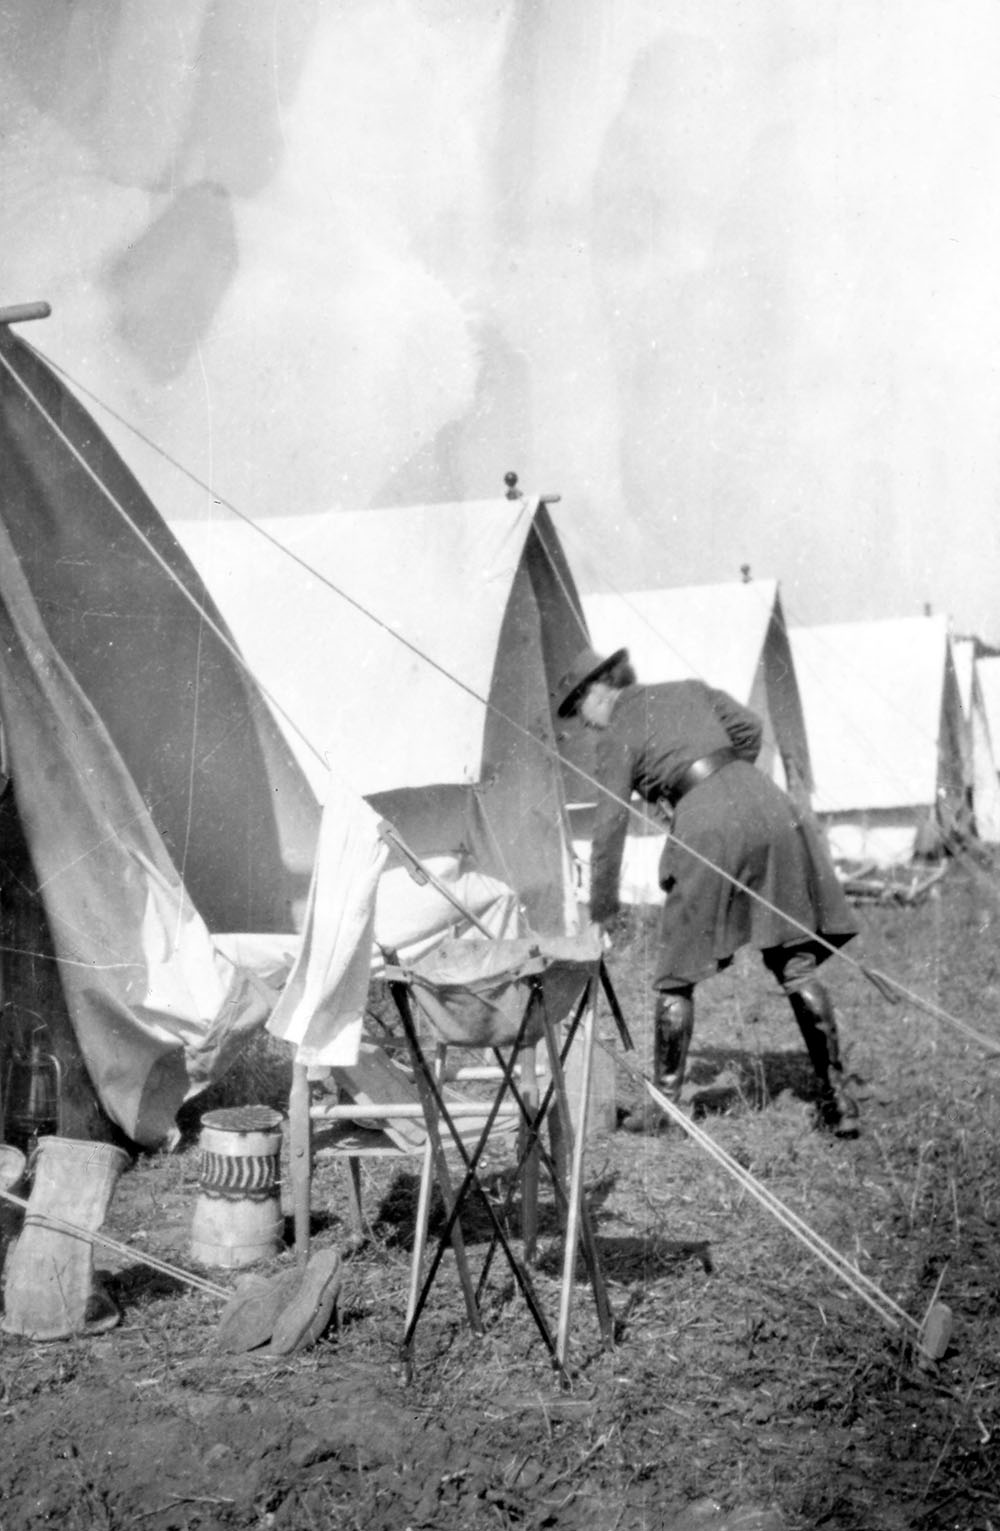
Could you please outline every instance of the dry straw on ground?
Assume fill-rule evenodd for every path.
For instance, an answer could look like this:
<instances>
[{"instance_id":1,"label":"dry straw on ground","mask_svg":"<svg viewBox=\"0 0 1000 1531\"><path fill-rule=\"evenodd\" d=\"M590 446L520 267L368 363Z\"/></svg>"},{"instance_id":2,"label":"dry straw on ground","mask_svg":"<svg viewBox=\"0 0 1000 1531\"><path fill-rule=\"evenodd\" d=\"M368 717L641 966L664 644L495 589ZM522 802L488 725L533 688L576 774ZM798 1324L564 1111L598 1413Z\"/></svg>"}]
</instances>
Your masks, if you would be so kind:
<instances>
[{"instance_id":1,"label":"dry straw on ground","mask_svg":"<svg viewBox=\"0 0 1000 1531\"><path fill-rule=\"evenodd\" d=\"M282 1360L220 1354L212 1347L221 1305L123 1257L111 1276L125 1322L100 1339L41 1346L5 1337L0 1355L4 1451L0 1456L3 1531L250 1528L554 1528L558 1531L653 1531L709 1496L724 1508L776 1506L787 1531L933 1531L1000 1528L1000 1244L1000 1144L995 1061L943 1020L886 1000L848 963L829 964L851 1067L865 1082L864 1137L844 1144L812 1130L808 1070L786 1005L753 957L742 953L732 971L700 989L692 1072L703 1124L717 1142L917 1320L937 1288L956 1316L953 1342L938 1365L919 1367L910 1349L699 1148L675 1132L656 1140L609 1134L589 1151L588 1184L617 1322L617 1348L603 1351L588 1290L576 1293L571 1389L559 1388L526 1310L499 1261L488 1284L486 1337L471 1335L448 1263L417 1332L415 1373L408 1384L398 1348L403 1326L415 1165L400 1161L366 1166L363 1189L373 1237L346 1261L339 1327L309 1352ZM989 868L956 865L919 907L863 907L855 954L1000 1041L1000 885ZM225 1101L280 1101L288 1087L286 1059L259 1042L214 1098L191 1111L184 1150L141 1160L118 1188L107 1229L119 1240L184 1266L197 1178L198 1111ZM636 916L610 967L644 1063L649 1055L651 920ZM323 1165L313 1188L316 1244L348 1244L342 1168ZM559 1273L554 1240L545 1235L537 1282L544 1302L555 1302ZM544 1206L543 1232L555 1229L554 1207Z\"/></svg>"}]
</instances>

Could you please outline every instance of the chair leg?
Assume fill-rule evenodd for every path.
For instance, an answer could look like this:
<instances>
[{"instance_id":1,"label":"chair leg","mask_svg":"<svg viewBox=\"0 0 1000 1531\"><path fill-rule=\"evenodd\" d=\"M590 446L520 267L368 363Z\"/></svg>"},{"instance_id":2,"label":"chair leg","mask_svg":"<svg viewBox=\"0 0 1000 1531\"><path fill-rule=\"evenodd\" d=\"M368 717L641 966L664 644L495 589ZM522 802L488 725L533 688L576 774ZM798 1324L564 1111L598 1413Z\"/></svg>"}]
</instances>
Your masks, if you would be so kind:
<instances>
[{"instance_id":1,"label":"chair leg","mask_svg":"<svg viewBox=\"0 0 1000 1531\"><path fill-rule=\"evenodd\" d=\"M347 1181L349 1210L354 1246L359 1249L367 1240L363 1208L360 1159L355 1155L349 1155L347 1159Z\"/></svg>"},{"instance_id":2,"label":"chair leg","mask_svg":"<svg viewBox=\"0 0 1000 1531\"><path fill-rule=\"evenodd\" d=\"M414 1224L414 1240L411 1261L410 1280L404 1332L409 1333L417 1315L418 1301L422 1283L422 1268L427 1242L430 1206L434 1182L434 1153L429 1132L423 1153L418 1199Z\"/></svg>"},{"instance_id":3,"label":"chair leg","mask_svg":"<svg viewBox=\"0 0 1000 1531\"><path fill-rule=\"evenodd\" d=\"M539 1155L537 1145L533 1145L526 1154L522 1170L522 1236L524 1261L533 1265L537 1255L539 1173ZM521 1095L533 1121L539 1108L536 1048L531 1046L522 1050L519 1056L521 1075ZM519 1143L523 1154L527 1138L527 1128L522 1120L519 1129Z\"/></svg>"},{"instance_id":4,"label":"chair leg","mask_svg":"<svg viewBox=\"0 0 1000 1531\"><path fill-rule=\"evenodd\" d=\"M573 1146L563 1259L563 1269L557 1335L557 1361L564 1365L567 1356L577 1248L580 1226L580 1209L582 1193L584 1150L586 1139L586 1121L591 1079L594 1025L594 1004L588 1003L582 1022L583 1034L583 1054L581 1076L581 1095L578 1112L578 1118L573 1134Z\"/></svg>"},{"instance_id":5,"label":"chair leg","mask_svg":"<svg viewBox=\"0 0 1000 1531\"><path fill-rule=\"evenodd\" d=\"M303 1264L308 1260L310 1247L312 1144L308 1075L305 1064L294 1063L289 1101L289 1166L292 1195L295 1250L298 1262Z\"/></svg>"},{"instance_id":6,"label":"chair leg","mask_svg":"<svg viewBox=\"0 0 1000 1531\"><path fill-rule=\"evenodd\" d=\"M574 1129L563 1067L563 1055L572 1044L576 1023L567 1037L562 1050L550 1021L545 1017L546 1036L551 1062L554 1091L553 1109L558 1112L565 1145L572 1157L568 1189L564 1178L559 1179L564 1193L558 1199L564 1206L564 1259L556 1358L558 1364L564 1367L568 1346L573 1284L578 1243L582 1248L591 1282L602 1337L608 1345L613 1344L614 1322L593 1225L583 1192L583 1181L587 1120L596 1026L596 984L591 984L576 1018L583 1028L583 1045L578 1120ZM557 1172L563 1176L561 1164Z\"/></svg>"},{"instance_id":7,"label":"chair leg","mask_svg":"<svg viewBox=\"0 0 1000 1531\"><path fill-rule=\"evenodd\" d=\"M411 1267L411 1286L403 1349L409 1346L436 1270L436 1260L421 1282L420 1265L423 1257L432 1188L435 1179L442 1193L448 1218L451 1223L450 1238L470 1324L474 1331L482 1334L484 1327L472 1280L460 1222L451 1216L456 1206L456 1195L448 1169L439 1129L438 1107L428 1075L427 1064L420 1049L406 991L396 997L410 1050L415 1082L421 1097L428 1139L421 1182L418 1228ZM440 1044L436 1050L434 1078L435 1083L443 1077L446 1047Z\"/></svg>"}]
</instances>

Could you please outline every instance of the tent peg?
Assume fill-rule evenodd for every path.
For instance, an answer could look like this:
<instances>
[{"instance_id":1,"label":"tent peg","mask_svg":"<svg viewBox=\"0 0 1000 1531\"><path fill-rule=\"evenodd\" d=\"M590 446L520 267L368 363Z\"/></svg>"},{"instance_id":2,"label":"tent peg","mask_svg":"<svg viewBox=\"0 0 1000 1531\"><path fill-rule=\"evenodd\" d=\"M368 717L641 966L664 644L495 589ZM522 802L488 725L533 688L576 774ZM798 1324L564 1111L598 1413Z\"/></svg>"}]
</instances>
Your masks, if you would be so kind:
<instances>
[{"instance_id":1,"label":"tent peg","mask_svg":"<svg viewBox=\"0 0 1000 1531\"><path fill-rule=\"evenodd\" d=\"M51 315L51 307L49 303L44 301L11 305L0 309L0 325L8 325L14 323L46 318Z\"/></svg>"}]
</instances>

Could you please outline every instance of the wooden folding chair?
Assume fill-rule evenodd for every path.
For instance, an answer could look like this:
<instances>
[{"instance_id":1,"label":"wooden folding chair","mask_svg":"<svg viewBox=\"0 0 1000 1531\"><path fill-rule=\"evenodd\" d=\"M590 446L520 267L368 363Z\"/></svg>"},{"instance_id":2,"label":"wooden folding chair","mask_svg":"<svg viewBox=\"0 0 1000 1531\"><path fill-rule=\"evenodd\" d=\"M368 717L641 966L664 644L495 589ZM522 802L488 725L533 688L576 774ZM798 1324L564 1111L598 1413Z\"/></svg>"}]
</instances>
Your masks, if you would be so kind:
<instances>
[{"instance_id":1,"label":"wooden folding chair","mask_svg":"<svg viewBox=\"0 0 1000 1531\"><path fill-rule=\"evenodd\" d=\"M289 1163L296 1257L303 1262L308 1258L311 1235L312 1178L316 1160L340 1159L346 1164L352 1237L359 1243L364 1240L366 1223L362 1199L361 1160L425 1156L429 1147L421 1095L411 1075L404 1071L376 1041L365 1039L356 1065L332 1068L326 1087L315 1092L309 1080L307 1065L294 1063L289 1101ZM489 1110L488 1103L460 1097L458 1091L448 1090L451 1109L465 1136L477 1133ZM509 1131L515 1127L519 1113L511 1105L497 1125ZM466 1073L478 1079L484 1072L475 1067ZM427 1209L420 1207L417 1215L426 1218Z\"/></svg>"}]
</instances>

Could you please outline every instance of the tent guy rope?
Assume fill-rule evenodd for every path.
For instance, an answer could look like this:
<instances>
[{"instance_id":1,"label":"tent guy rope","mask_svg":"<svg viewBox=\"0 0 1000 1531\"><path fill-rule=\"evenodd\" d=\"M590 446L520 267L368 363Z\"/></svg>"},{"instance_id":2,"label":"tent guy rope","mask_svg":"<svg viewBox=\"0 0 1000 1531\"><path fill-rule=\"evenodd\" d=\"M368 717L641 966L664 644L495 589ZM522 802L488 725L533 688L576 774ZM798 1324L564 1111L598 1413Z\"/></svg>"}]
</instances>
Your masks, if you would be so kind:
<instances>
[{"instance_id":1,"label":"tent guy rope","mask_svg":"<svg viewBox=\"0 0 1000 1531\"><path fill-rule=\"evenodd\" d=\"M709 1137L678 1113L684 1127L706 1151L726 1166L772 1215L808 1248L815 1257L821 1260L866 1301L892 1328L907 1325L919 1335L920 1326L841 1257L806 1224L776 1199L757 1180L728 1157ZM79 454L60 427L4 357L0 358L5 368L82 467L170 579L179 587L198 613L201 620L210 626L233 657L246 668L242 656L226 635L204 610L201 604L185 588L174 571L134 523L106 486ZM481 696L442 666L431 659L409 640L384 624L364 607L328 580L323 580L330 588L412 651L456 685L475 697L481 704L497 712L488 699ZM411 870L432 880L430 875L387 824L386 830L391 842L411 861ZM217 1295L224 1295L222 1289L181 1272L161 1261L159 1268L166 1268L173 1274ZM659 1104L671 1105L650 1082L644 1079L644 1084ZM696 855L698 859L737 886L741 885L706 858ZM511 720L506 720L533 740L540 748L546 745ZM97 1242L105 1242L132 1255L134 1251L95 1235ZM580 775L598 790L604 790L587 772L579 771ZM693 856L697 854L679 840L675 842ZM290 556L294 556L275 539L269 539ZM458 910L462 908L460 901L452 897L451 901ZM752 890L747 890L762 903L768 903ZM4 1193L7 1200L19 1201L9 1193ZM892 983L882 975L882 983ZM72 1232L74 1225L66 1225ZM315 571L309 571L319 578Z\"/></svg>"},{"instance_id":2,"label":"tent guy rope","mask_svg":"<svg viewBox=\"0 0 1000 1531\"><path fill-rule=\"evenodd\" d=\"M950 1338L950 1310L938 1300L942 1280L938 1282L923 1320L919 1322L854 1265L717 1143L672 1101L633 1063L599 1039L599 1045L642 1086L659 1109L715 1161L814 1256L845 1284L894 1332L904 1332L927 1359L938 1359Z\"/></svg>"},{"instance_id":3,"label":"tent guy rope","mask_svg":"<svg viewBox=\"0 0 1000 1531\"><path fill-rule=\"evenodd\" d=\"M559 753L497 707L480 693L427 654L416 644L380 618L283 544L255 522L219 496L214 496L218 502L324 585L442 676L474 699L544 752L561 761ZM951 1013L918 998L884 975L874 978L864 964L842 949L838 949L772 904L760 894L693 849L678 837L671 835L676 845L735 887L743 891L773 913L778 913L804 934L826 947L829 953L850 965L871 981L884 997L888 997L887 988L907 994L918 1005L954 1027L984 1048L990 1056L1000 1055L1000 1041L985 1036ZM251 673L241 653L178 578L175 572L150 543L109 489L86 463L54 419L3 356L0 363L26 395L67 449L81 465L121 518L173 582L180 588L185 597L245 671ZM111 417L153 448L164 459L197 484L201 481L132 427L129 423L35 348L30 348L35 355L107 412ZM261 685L262 692L319 760L326 765L325 756ZM588 772L571 762L564 762L593 790L607 794L607 789ZM623 804L633 816L639 817L632 804Z\"/></svg>"},{"instance_id":4,"label":"tent guy rope","mask_svg":"<svg viewBox=\"0 0 1000 1531\"><path fill-rule=\"evenodd\" d=\"M231 1291L159 1258L116 1240L105 1234L85 1229L74 1223L54 1215L31 1210L29 1201L0 1187L0 1199L20 1209L41 1226L105 1247L181 1282L208 1295L226 1300L232 1296Z\"/></svg>"}]
</instances>

